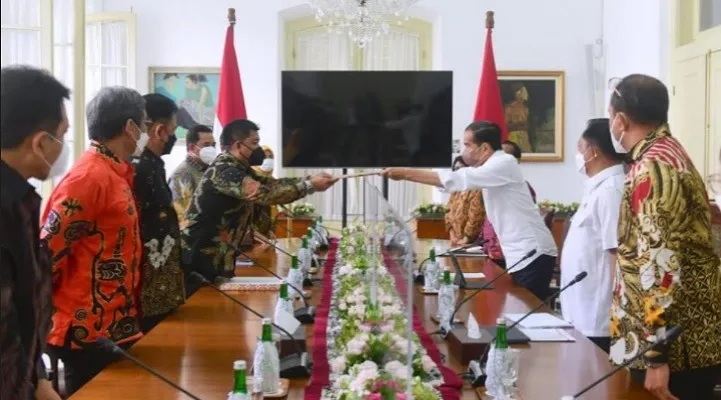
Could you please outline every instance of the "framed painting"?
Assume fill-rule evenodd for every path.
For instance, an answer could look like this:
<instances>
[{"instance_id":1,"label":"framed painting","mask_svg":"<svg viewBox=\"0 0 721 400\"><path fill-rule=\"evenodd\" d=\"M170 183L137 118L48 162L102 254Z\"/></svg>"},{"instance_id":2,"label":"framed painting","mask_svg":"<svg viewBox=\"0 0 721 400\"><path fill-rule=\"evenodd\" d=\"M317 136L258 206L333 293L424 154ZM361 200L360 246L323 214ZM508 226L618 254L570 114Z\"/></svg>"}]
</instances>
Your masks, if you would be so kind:
<instances>
[{"instance_id":1,"label":"framed painting","mask_svg":"<svg viewBox=\"0 0 721 400\"><path fill-rule=\"evenodd\" d=\"M179 106L178 119L178 126L176 133L179 143L183 143L188 130L194 126L199 124L213 127L216 116L217 97L219 88L220 68L196 67L149 67L149 91L167 96Z\"/></svg>"},{"instance_id":2,"label":"framed painting","mask_svg":"<svg viewBox=\"0 0 721 400\"><path fill-rule=\"evenodd\" d=\"M522 160L537 162L559 162L564 160L564 81L565 75L563 71L499 71L498 75L501 94L508 134L508 139L518 144L523 152Z\"/></svg>"}]
</instances>

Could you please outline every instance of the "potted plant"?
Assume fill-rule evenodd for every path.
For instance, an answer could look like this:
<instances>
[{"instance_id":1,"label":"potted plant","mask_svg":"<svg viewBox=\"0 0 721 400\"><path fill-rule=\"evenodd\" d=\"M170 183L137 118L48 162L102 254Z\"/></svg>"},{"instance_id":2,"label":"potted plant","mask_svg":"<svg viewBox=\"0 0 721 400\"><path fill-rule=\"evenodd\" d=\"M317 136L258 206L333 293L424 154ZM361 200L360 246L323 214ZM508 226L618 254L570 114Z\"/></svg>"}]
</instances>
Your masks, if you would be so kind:
<instances>
[{"instance_id":1,"label":"potted plant","mask_svg":"<svg viewBox=\"0 0 721 400\"><path fill-rule=\"evenodd\" d=\"M448 211L448 207L444 204L436 203L425 203L416 207L411 214L415 216L417 227L417 237L420 239L450 239L445 228L445 223L444 219L445 215Z\"/></svg>"},{"instance_id":2,"label":"potted plant","mask_svg":"<svg viewBox=\"0 0 721 400\"><path fill-rule=\"evenodd\" d=\"M280 208L275 229L276 237L281 238L296 237L301 238L307 231L315 215L315 209L311 203L293 203L285 207Z\"/></svg>"}]
</instances>

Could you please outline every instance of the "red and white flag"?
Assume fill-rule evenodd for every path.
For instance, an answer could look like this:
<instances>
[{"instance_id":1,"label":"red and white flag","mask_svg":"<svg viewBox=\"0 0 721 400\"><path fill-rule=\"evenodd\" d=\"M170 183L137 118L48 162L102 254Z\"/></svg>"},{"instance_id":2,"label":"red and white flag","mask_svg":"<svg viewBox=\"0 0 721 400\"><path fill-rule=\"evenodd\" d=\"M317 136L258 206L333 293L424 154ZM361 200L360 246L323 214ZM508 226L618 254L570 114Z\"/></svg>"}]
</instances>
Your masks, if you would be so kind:
<instances>
[{"instance_id":1,"label":"red and white flag","mask_svg":"<svg viewBox=\"0 0 721 400\"><path fill-rule=\"evenodd\" d=\"M501 96L500 87L495 62L492 40L492 30L494 26L493 16L493 12L488 12L486 22L487 32L485 44L481 77L477 96L477 100L473 117L473 122L483 120L494 122L501 128L503 141L507 140L507 129L505 121L505 114Z\"/></svg>"},{"instance_id":2,"label":"red and white flag","mask_svg":"<svg viewBox=\"0 0 721 400\"><path fill-rule=\"evenodd\" d=\"M217 112L213 130L215 138L219 138L222 131L223 126L235 120L248 118L247 116L240 74L234 44L234 21L231 21L227 29L221 68L217 106Z\"/></svg>"}]
</instances>

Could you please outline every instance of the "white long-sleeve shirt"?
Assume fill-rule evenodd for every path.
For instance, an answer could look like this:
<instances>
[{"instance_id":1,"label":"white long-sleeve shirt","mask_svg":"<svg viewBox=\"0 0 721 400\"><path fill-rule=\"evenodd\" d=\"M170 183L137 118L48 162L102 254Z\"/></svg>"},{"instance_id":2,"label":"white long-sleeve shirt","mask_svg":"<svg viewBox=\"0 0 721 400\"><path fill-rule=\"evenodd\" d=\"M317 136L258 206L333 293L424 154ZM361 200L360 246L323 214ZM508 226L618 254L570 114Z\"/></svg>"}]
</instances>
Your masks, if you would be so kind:
<instances>
[{"instance_id":1,"label":"white long-sleeve shirt","mask_svg":"<svg viewBox=\"0 0 721 400\"><path fill-rule=\"evenodd\" d=\"M526 267L542 254L557 257L558 251L550 230L546 225L531 197L528 187L516 159L500 149L494 153L482 166L463 168L456 171L439 171L439 178L445 189L452 192L476 189L481 189L488 218L494 227L506 260L506 265L510 267L519 261L532 250L536 249L536 254L512 269L510 273L518 272Z\"/></svg>"}]
</instances>

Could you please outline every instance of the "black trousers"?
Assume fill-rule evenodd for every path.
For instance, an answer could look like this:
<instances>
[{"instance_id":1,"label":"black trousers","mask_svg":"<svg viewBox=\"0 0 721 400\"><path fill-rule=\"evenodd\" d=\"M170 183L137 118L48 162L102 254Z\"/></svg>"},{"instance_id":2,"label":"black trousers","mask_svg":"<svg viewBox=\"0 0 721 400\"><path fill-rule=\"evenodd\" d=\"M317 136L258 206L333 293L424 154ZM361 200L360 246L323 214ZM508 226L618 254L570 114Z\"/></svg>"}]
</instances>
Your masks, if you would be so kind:
<instances>
[{"instance_id":1,"label":"black trousers","mask_svg":"<svg viewBox=\"0 0 721 400\"><path fill-rule=\"evenodd\" d=\"M550 292L550 284L556 262L556 257L542 254L527 266L518 272L511 271L513 282L517 285L524 287L540 299L543 300L549 296ZM512 267L509 264L507 268Z\"/></svg>"},{"instance_id":2,"label":"black trousers","mask_svg":"<svg viewBox=\"0 0 721 400\"><path fill-rule=\"evenodd\" d=\"M99 373L100 371L113 362L117 361L119 356L107 349L97 347L75 350L71 350L69 346L63 347L48 345L46 351L50 358L53 365L56 365L58 359L62 360L64 365L65 387L68 398ZM127 343L118 346L126 350L130 348L131 344Z\"/></svg>"},{"instance_id":3,"label":"black trousers","mask_svg":"<svg viewBox=\"0 0 721 400\"><path fill-rule=\"evenodd\" d=\"M669 391L681 400L712 400L714 397L714 388L716 384L721 376L721 364L716 366L702 368L685 371L672 372L670 375L669 386ZM643 386L644 383L646 370L635 369L631 369L631 375L634 380Z\"/></svg>"},{"instance_id":4,"label":"black trousers","mask_svg":"<svg viewBox=\"0 0 721 400\"><path fill-rule=\"evenodd\" d=\"M610 352L610 337L588 337L589 341L590 340L605 352L605 353L609 354Z\"/></svg>"}]
</instances>

